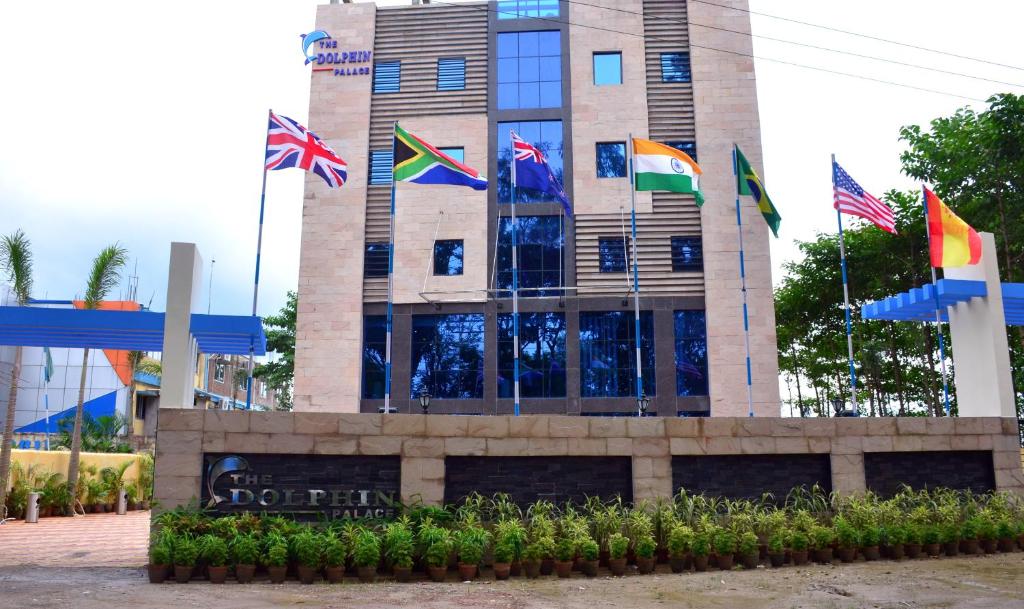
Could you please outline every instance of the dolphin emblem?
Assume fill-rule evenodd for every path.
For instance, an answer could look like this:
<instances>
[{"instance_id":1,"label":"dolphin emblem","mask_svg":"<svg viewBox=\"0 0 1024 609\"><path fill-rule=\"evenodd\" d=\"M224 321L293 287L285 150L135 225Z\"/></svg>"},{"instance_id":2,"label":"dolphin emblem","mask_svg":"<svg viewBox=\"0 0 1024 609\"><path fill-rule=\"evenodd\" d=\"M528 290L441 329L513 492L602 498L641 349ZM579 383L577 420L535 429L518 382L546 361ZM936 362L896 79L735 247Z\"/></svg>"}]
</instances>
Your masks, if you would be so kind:
<instances>
[{"instance_id":1,"label":"dolphin emblem","mask_svg":"<svg viewBox=\"0 0 1024 609\"><path fill-rule=\"evenodd\" d=\"M300 35L301 39L302 51L306 58L304 63L307 65L316 59L316 53L310 54L309 49L319 41L332 38L331 36L322 30L316 30L306 34Z\"/></svg>"},{"instance_id":2,"label":"dolphin emblem","mask_svg":"<svg viewBox=\"0 0 1024 609\"><path fill-rule=\"evenodd\" d=\"M207 478L207 483L210 499L206 507L211 508L222 502L227 500L227 498L219 496L214 492L214 486L218 479L223 475L230 472L241 471L245 471L249 469L249 465L246 459L238 456L230 456L219 459L211 465Z\"/></svg>"}]
</instances>

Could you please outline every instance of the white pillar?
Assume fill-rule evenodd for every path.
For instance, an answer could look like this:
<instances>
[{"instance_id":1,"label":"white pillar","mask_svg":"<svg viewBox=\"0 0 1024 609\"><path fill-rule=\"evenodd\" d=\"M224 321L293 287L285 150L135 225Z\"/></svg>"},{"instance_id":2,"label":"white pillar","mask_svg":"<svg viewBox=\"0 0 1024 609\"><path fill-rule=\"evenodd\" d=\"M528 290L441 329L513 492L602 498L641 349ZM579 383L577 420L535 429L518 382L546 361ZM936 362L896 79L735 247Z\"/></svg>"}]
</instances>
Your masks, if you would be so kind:
<instances>
[{"instance_id":1,"label":"white pillar","mask_svg":"<svg viewBox=\"0 0 1024 609\"><path fill-rule=\"evenodd\" d=\"M944 276L948 279L977 280L986 282L987 296L949 307L949 320L959 417L1016 417L1016 413L1010 367L1005 317L995 241L992 233L980 233L983 249L979 264L944 270Z\"/></svg>"},{"instance_id":2,"label":"white pillar","mask_svg":"<svg viewBox=\"0 0 1024 609\"><path fill-rule=\"evenodd\" d=\"M174 242L171 246L163 345L161 361L162 370L160 408L193 408L196 347L195 342L190 332L191 313L198 311L200 305L202 272L202 259L195 244Z\"/></svg>"}]
</instances>

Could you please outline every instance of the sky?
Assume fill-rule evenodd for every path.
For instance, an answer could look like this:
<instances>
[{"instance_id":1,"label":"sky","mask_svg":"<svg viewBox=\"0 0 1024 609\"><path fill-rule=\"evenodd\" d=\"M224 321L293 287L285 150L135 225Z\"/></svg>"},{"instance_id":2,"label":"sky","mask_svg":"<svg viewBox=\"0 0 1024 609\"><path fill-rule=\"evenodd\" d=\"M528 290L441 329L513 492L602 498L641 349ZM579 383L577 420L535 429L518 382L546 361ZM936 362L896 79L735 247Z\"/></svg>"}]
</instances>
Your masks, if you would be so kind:
<instances>
[{"instance_id":1,"label":"sky","mask_svg":"<svg viewBox=\"0 0 1024 609\"><path fill-rule=\"evenodd\" d=\"M80 296L91 259L103 247L115 241L128 248L141 302L163 311L170 241L197 243L213 290L203 298L214 314L249 314L251 303L266 115L268 107L304 123L308 115L309 68L303 65L299 35L314 28L316 0L226 2L187 0L167 2L59 1L9 3L0 22L0 114L6 124L0 154L0 235L23 229L33 243L37 299ZM772 241L773 279L780 281L784 263L800 255L794 242L837 230L831 203L829 156L831 152L863 187L878 195L890 188L915 188L900 172L898 131L905 124L922 124L969 104L982 109L981 102L808 70L767 60L789 61L983 99L998 91L1024 92L1024 86L999 84L846 56L755 38L756 72L763 141L765 183L783 218L780 239ZM862 0L855 2L808 0L750 0L752 10L1005 63L1021 63L1019 24L1024 18L1024 2L976 0L968 5L947 0ZM259 314L275 313L297 285L303 176L297 169L268 175ZM753 15L754 35L788 39L1024 85L1024 72L829 32Z\"/></svg>"}]
</instances>

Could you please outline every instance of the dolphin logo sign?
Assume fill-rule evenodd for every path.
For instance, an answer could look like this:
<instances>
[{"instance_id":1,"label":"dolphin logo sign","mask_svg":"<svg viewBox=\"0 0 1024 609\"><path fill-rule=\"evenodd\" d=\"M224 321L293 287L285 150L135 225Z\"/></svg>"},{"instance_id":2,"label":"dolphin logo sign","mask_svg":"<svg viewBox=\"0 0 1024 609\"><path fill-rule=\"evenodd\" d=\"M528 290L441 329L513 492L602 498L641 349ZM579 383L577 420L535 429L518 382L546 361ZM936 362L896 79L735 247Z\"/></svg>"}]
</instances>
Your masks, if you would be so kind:
<instances>
[{"instance_id":1,"label":"dolphin logo sign","mask_svg":"<svg viewBox=\"0 0 1024 609\"><path fill-rule=\"evenodd\" d=\"M306 34L300 35L301 41L302 51L305 57L305 66L316 60L316 53L310 54L310 48L314 46L319 41L332 38L331 36L322 30L316 30Z\"/></svg>"},{"instance_id":2,"label":"dolphin logo sign","mask_svg":"<svg viewBox=\"0 0 1024 609\"><path fill-rule=\"evenodd\" d=\"M219 478L225 474L232 472L246 471L249 470L249 465L247 460L239 456L227 456L216 461L210 466L207 477L207 483L210 499L207 507L211 508L222 502L227 501L226 497L218 496L214 490L214 487Z\"/></svg>"}]
</instances>

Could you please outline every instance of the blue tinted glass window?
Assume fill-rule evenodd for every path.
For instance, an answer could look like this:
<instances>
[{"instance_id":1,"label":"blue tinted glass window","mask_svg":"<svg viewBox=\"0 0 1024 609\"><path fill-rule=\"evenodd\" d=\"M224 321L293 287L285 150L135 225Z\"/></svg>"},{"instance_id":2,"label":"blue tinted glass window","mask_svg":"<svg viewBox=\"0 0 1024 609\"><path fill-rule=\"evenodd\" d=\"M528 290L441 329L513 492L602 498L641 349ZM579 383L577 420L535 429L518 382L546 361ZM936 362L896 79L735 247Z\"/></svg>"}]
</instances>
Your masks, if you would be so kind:
<instances>
[{"instance_id":1,"label":"blue tinted glass window","mask_svg":"<svg viewBox=\"0 0 1024 609\"><path fill-rule=\"evenodd\" d=\"M371 151L370 155L370 166L369 185L377 185L390 184L392 180L393 162L393 153L391 149L385 150Z\"/></svg>"},{"instance_id":2,"label":"blue tinted glass window","mask_svg":"<svg viewBox=\"0 0 1024 609\"><path fill-rule=\"evenodd\" d=\"M692 160L697 161L697 151L695 142L689 141L666 141L666 145L677 149L687 154Z\"/></svg>"},{"instance_id":3,"label":"blue tinted glass window","mask_svg":"<svg viewBox=\"0 0 1024 609\"><path fill-rule=\"evenodd\" d=\"M553 296L558 295L559 289L539 290L535 288L559 288L563 283L563 254L564 242L562 216L517 216L518 254L518 282L520 290L520 297ZM512 287L512 224L510 217L501 217L499 223L497 254L497 287L506 291ZM505 298L511 297L508 292L498 296Z\"/></svg>"},{"instance_id":4,"label":"blue tinted glass window","mask_svg":"<svg viewBox=\"0 0 1024 609\"><path fill-rule=\"evenodd\" d=\"M370 242L365 244L364 255L364 277L385 277L388 275L389 257L389 244L386 242Z\"/></svg>"},{"instance_id":5,"label":"blue tinted glass window","mask_svg":"<svg viewBox=\"0 0 1024 609\"><path fill-rule=\"evenodd\" d=\"M702 241L700 237L672 237L671 241L672 271L703 271L703 262Z\"/></svg>"},{"instance_id":6,"label":"blue tinted glass window","mask_svg":"<svg viewBox=\"0 0 1024 609\"><path fill-rule=\"evenodd\" d=\"M559 16L559 7L558 0L499 0L497 3L497 19L513 19L547 17L555 17Z\"/></svg>"},{"instance_id":7,"label":"blue tinted glass window","mask_svg":"<svg viewBox=\"0 0 1024 609\"><path fill-rule=\"evenodd\" d=\"M400 67L401 65L399 61L392 61L390 62L379 62L374 64L373 83L373 93L391 93L400 91Z\"/></svg>"},{"instance_id":8,"label":"blue tinted glass window","mask_svg":"<svg viewBox=\"0 0 1024 609\"><path fill-rule=\"evenodd\" d=\"M438 60L437 67L438 72L437 87L438 91L457 90L465 90L465 58L442 58Z\"/></svg>"},{"instance_id":9,"label":"blue tinted glass window","mask_svg":"<svg viewBox=\"0 0 1024 609\"><path fill-rule=\"evenodd\" d=\"M628 263L628 241L621 237L603 237L599 238L599 271L603 273L610 273L614 272L623 273L626 271Z\"/></svg>"},{"instance_id":10,"label":"blue tinted glass window","mask_svg":"<svg viewBox=\"0 0 1024 609\"><path fill-rule=\"evenodd\" d=\"M464 162L464 147L442 147L437 150L462 163Z\"/></svg>"},{"instance_id":11,"label":"blue tinted glass window","mask_svg":"<svg viewBox=\"0 0 1024 609\"><path fill-rule=\"evenodd\" d=\"M662 82L691 82L691 76L689 54L681 52L674 52L672 53L661 53L661 60Z\"/></svg>"},{"instance_id":12,"label":"blue tinted glass window","mask_svg":"<svg viewBox=\"0 0 1024 609\"><path fill-rule=\"evenodd\" d=\"M519 315L520 357L520 396L527 398L566 397L566 322L564 313L527 313ZM511 398L514 393L513 316L509 312L497 315L498 335L498 397Z\"/></svg>"},{"instance_id":13,"label":"blue tinted glass window","mask_svg":"<svg viewBox=\"0 0 1024 609\"><path fill-rule=\"evenodd\" d=\"M497 187L499 203L511 203L511 145L510 132L514 130L521 138L538 148L544 155L555 176L560 184L564 184L563 130L561 121L524 121L520 122L498 122L498 172ZM520 187L516 192L516 203L552 202L557 200L551 195Z\"/></svg>"},{"instance_id":14,"label":"blue tinted glass window","mask_svg":"<svg viewBox=\"0 0 1024 609\"><path fill-rule=\"evenodd\" d=\"M705 312L701 310L674 311L676 386L678 396L701 396L708 395L708 375Z\"/></svg>"},{"instance_id":15,"label":"blue tinted glass window","mask_svg":"<svg viewBox=\"0 0 1024 609\"><path fill-rule=\"evenodd\" d=\"M412 323L411 398L417 398L424 390L434 398L449 399L481 399L483 392L484 314L454 314L450 315L413 315Z\"/></svg>"},{"instance_id":16,"label":"blue tinted glass window","mask_svg":"<svg viewBox=\"0 0 1024 609\"><path fill-rule=\"evenodd\" d=\"M560 107L562 103L561 96L561 62L560 31L542 31L538 32L509 32L497 34L497 57L498 109L504 109Z\"/></svg>"},{"instance_id":17,"label":"blue tinted glass window","mask_svg":"<svg viewBox=\"0 0 1024 609\"><path fill-rule=\"evenodd\" d=\"M621 52L599 52L593 54L594 80L594 85L616 85L622 83L622 73Z\"/></svg>"},{"instance_id":18,"label":"blue tinted glass window","mask_svg":"<svg viewBox=\"0 0 1024 609\"><path fill-rule=\"evenodd\" d=\"M386 316L364 316L363 343L362 395L363 399L383 399L385 391L385 362L386 340Z\"/></svg>"},{"instance_id":19,"label":"blue tinted glass window","mask_svg":"<svg viewBox=\"0 0 1024 609\"><path fill-rule=\"evenodd\" d=\"M434 242L434 275L451 276L463 274L463 253L464 249L463 240L439 240Z\"/></svg>"},{"instance_id":20,"label":"blue tinted glass window","mask_svg":"<svg viewBox=\"0 0 1024 609\"><path fill-rule=\"evenodd\" d=\"M625 143L596 143L596 173L598 178L623 178L627 176L626 153L626 148Z\"/></svg>"},{"instance_id":21,"label":"blue tinted glass window","mask_svg":"<svg viewBox=\"0 0 1024 609\"><path fill-rule=\"evenodd\" d=\"M636 371L634 331L634 313L630 311L613 311L609 312L583 312L579 313L580 325L580 347L581 397L628 397L636 395ZM655 396L655 384L654 373L655 367L653 317L651 311L641 311L641 352L643 376L643 389L647 396Z\"/></svg>"}]
</instances>

